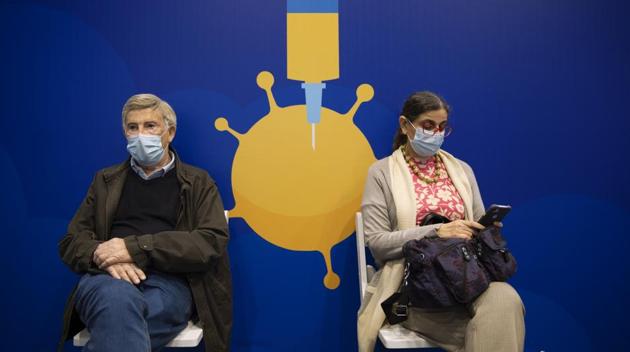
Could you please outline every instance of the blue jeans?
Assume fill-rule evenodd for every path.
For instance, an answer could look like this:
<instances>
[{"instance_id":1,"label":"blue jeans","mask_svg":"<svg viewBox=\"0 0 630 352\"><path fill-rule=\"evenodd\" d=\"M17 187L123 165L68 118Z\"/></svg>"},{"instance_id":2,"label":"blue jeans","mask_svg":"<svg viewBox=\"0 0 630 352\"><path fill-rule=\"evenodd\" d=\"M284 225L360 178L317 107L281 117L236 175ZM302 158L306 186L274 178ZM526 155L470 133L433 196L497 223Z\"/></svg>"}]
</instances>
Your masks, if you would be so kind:
<instances>
[{"instance_id":1,"label":"blue jeans","mask_svg":"<svg viewBox=\"0 0 630 352\"><path fill-rule=\"evenodd\" d=\"M138 352L155 351L164 347L173 338L186 327L192 311L192 299L190 290L185 278L162 273L149 272L146 279L137 286L122 280L116 279L107 274L90 275L86 273L80 280L75 297L75 307L92 336L82 351L121 351Z\"/></svg>"}]
</instances>

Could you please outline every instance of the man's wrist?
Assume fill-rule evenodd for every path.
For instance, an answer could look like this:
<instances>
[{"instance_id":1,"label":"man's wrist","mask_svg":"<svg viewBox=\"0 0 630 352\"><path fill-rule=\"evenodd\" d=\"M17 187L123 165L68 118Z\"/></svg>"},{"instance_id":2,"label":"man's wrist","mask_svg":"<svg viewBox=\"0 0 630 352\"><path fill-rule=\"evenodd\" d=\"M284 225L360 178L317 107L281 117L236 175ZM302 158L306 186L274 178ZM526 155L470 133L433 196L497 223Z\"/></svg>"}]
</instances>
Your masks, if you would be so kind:
<instances>
[{"instance_id":1,"label":"man's wrist","mask_svg":"<svg viewBox=\"0 0 630 352\"><path fill-rule=\"evenodd\" d=\"M99 271L99 267L94 261L94 253L98 247L102 242L103 241L93 241L95 242L91 245L87 251L89 254L88 264L88 268L86 269L88 272L92 272Z\"/></svg>"},{"instance_id":2,"label":"man's wrist","mask_svg":"<svg viewBox=\"0 0 630 352\"><path fill-rule=\"evenodd\" d=\"M133 261L139 268L144 269L149 265L149 252L153 250L153 246L152 235L146 235L138 236L132 235L134 236L128 236L124 238L125 245L130 256Z\"/></svg>"}]
</instances>

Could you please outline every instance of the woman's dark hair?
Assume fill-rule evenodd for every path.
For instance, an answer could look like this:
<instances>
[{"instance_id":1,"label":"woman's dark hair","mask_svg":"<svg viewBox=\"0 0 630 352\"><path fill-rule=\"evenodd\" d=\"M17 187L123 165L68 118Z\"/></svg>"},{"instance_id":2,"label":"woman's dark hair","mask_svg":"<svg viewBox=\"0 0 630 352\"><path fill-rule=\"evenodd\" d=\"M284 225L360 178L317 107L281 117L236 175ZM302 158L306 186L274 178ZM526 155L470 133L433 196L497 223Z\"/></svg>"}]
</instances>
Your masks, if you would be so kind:
<instances>
[{"instance_id":1,"label":"woman's dark hair","mask_svg":"<svg viewBox=\"0 0 630 352\"><path fill-rule=\"evenodd\" d=\"M400 114L408 119L412 124L422 113L444 109L448 113L450 112L450 108L445 100L437 94L427 91L423 91L414 93L407 98ZM393 149L394 151L406 143L407 137L398 126L394 139Z\"/></svg>"}]
</instances>

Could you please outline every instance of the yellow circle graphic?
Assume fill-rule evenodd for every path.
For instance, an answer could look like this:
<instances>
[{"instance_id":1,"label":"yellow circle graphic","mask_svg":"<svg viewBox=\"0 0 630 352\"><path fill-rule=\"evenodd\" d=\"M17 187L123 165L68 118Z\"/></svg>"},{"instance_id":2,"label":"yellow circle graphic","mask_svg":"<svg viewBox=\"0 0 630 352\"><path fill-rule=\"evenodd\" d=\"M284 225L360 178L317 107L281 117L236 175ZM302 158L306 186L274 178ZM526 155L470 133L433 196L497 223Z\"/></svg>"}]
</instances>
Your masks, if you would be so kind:
<instances>
[{"instance_id":1,"label":"yellow circle graphic","mask_svg":"<svg viewBox=\"0 0 630 352\"><path fill-rule=\"evenodd\" d=\"M270 108L269 113L253 125L247 133L241 134L231 129L225 118L216 118L214 127L220 131L228 131L240 142L232 163L232 185L236 206L230 212L230 217L241 217L260 236L273 244L286 249L298 251L319 251L323 256L327 271L323 281L326 288L336 289L341 279L332 269L331 258L331 248L354 232L354 213L360 209L361 198L368 167L376 160L368 140L354 123L353 118L361 104L372 99L374 92L370 85L364 84L356 88L357 100L347 113L341 114L325 107L321 108L321 119L317 126L317 146L314 150L311 143L312 127L307 121L305 105L278 107L271 91L274 79L270 72L262 71L257 78L258 86L266 91Z\"/></svg>"}]
</instances>

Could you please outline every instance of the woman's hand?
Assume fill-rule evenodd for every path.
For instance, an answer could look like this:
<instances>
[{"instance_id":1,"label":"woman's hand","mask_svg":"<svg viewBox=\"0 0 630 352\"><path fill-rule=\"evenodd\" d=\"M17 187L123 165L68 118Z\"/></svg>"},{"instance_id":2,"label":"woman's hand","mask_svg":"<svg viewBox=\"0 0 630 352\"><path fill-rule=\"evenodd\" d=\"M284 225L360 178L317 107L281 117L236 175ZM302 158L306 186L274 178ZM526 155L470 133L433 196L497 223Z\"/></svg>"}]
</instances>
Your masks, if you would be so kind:
<instances>
[{"instance_id":1,"label":"woman's hand","mask_svg":"<svg viewBox=\"0 0 630 352\"><path fill-rule=\"evenodd\" d=\"M475 230L481 230L485 228L484 226L476 222L464 220L456 220L449 223L442 224L436 232L439 237L444 238L457 238L470 239L472 236Z\"/></svg>"}]
</instances>

